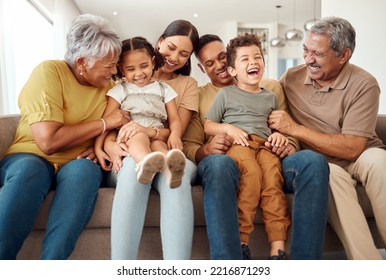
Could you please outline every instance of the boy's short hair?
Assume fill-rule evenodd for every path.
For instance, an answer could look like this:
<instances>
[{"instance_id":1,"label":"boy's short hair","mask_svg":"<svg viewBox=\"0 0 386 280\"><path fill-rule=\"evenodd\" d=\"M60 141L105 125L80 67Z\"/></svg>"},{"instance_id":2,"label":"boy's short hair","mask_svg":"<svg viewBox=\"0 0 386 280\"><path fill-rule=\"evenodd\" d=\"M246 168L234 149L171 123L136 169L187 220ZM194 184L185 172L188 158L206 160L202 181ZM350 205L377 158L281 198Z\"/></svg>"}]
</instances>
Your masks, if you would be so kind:
<instances>
[{"instance_id":1,"label":"boy's short hair","mask_svg":"<svg viewBox=\"0 0 386 280\"><path fill-rule=\"evenodd\" d=\"M231 39L226 48L227 58L227 64L232 67L234 68L235 66L236 53L238 48L240 47L256 45L259 49L262 55L263 55L263 59L264 61L264 56L262 47L260 39L260 37L254 34L249 34L247 33L243 35L238 35L238 36L232 39Z\"/></svg>"}]
</instances>

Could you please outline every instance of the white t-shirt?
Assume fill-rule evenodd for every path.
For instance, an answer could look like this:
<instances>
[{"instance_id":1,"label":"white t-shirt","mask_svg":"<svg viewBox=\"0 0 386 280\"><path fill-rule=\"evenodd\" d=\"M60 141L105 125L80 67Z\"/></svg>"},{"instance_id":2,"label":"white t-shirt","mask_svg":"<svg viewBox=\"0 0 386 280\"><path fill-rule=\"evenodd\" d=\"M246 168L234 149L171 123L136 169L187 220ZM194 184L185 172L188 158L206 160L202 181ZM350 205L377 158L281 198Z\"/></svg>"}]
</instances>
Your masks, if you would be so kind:
<instances>
[{"instance_id":1,"label":"white t-shirt","mask_svg":"<svg viewBox=\"0 0 386 280\"><path fill-rule=\"evenodd\" d=\"M115 85L107 94L121 104L121 109L129 112L133 122L135 122L145 127L153 127L164 128L163 124L167 119L167 114L165 104L173 100L178 94L167 84L161 81L155 81L150 84L143 87L139 87L132 83L125 82Z\"/></svg>"}]
</instances>

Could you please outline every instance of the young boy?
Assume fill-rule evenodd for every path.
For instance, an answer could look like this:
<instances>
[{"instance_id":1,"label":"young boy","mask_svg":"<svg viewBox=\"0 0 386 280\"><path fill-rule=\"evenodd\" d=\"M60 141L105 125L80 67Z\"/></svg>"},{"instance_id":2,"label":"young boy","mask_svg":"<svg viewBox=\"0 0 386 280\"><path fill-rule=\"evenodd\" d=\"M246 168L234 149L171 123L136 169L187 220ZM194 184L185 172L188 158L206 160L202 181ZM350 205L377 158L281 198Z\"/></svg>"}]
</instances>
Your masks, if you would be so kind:
<instances>
[{"instance_id":1,"label":"young boy","mask_svg":"<svg viewBox=\"0 0 386 280\"><path fill-rule=\"evenodd\" d=\"M268 114L277 108L277 99L275 94L260 87L259 84L262 78L265 66L260 39L251 33L237 37L231 40L227 47L228 72L236 81L235 85L222 88L217 95L213 104L206 117L204 128L207 135L226 134L233 138L233 146L227 151L227 155L234 159L238 165L240 172L240 180L238 194L238 200L240 235L244 255L247 259L251 257L248 246L250 234L253 230L253 222L258 204L262 208L266 231L271 245L270 259L286 259L285 246L290 222L287 210L287 204L282 190L283 182L281 171L280 159L265 147L264 143L268 141L273 145L280 147L288 145L288 141L286 137L277 132L272 133L267 124Z\"/></svg>"}]
</instances>

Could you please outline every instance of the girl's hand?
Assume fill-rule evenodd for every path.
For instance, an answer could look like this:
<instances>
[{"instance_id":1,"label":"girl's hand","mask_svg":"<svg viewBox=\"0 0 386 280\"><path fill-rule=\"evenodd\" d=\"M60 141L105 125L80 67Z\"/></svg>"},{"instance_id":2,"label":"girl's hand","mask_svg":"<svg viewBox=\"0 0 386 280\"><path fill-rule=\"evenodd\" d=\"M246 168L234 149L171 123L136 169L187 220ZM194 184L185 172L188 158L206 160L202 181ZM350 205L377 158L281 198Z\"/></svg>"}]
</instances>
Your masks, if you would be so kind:
<instances>
[{"instance_id":1,"label":"girl's hand","mask_svg":"<svg viewBox=\"0 0 386 280\"><path fill-rule=\"evenodd\" d=\"M176 135L176 134L172 132L169 137L167 143L168 149L177 149L181 150L183 149L183 145L180 137Z\"/></svg>"},{"instance_id":2,"label":"girl's hand","mask_svg":"<svg viewBox=\"0 0 386 280\"><path fill-rule=\"evenodd\" d=\"M134 122L129 122L121 127L119 131L118 135L116 139L117 143L124 143L128 141L129 139L135 135L140 132L144 132L147 133L147 132L146 128L139 124Z\"/></svg>"}]
</instances>

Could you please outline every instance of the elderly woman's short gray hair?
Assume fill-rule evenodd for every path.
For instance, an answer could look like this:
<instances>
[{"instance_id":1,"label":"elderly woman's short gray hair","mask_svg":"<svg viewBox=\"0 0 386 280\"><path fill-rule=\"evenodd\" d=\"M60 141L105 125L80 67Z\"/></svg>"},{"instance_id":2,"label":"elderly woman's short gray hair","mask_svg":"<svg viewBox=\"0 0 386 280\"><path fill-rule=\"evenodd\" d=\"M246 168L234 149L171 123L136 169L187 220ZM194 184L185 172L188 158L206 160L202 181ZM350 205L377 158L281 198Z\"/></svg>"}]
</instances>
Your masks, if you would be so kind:
<instances>
[{"instance_id":1,"label":"elderly woman's short gray hair","mask_svg":"<svg viewBox=\"0 0 386 280\"><path fill-rule=\"evenodd\" d=\"M89 14L84 14L75 18L67 34L66 51L64 59L70 66L75 67L77 58L82 57L86 59L88 66L92 66L95 62L95 61L103 58L109 54L119 55L121 51L121 41L115 30L113 29L108 21L101 17Z\"/></svg>"}]
</instances>

